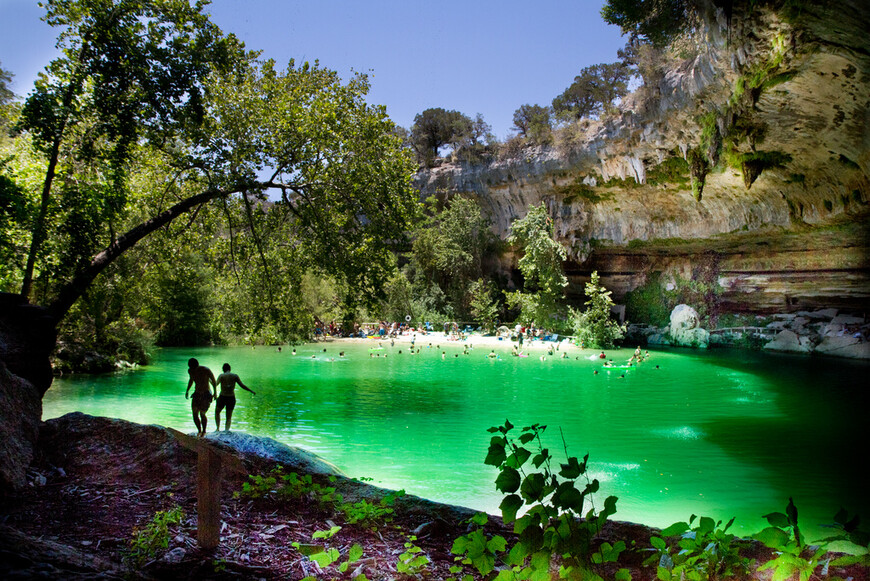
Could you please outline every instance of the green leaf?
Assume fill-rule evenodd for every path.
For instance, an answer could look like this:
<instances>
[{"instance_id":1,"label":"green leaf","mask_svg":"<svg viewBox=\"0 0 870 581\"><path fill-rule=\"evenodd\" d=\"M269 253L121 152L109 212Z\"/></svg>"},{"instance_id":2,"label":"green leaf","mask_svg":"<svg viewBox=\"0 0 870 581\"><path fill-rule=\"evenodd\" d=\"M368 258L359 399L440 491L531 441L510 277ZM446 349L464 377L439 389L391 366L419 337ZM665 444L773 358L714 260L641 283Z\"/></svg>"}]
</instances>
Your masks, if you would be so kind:
<instances>
[{"instance_id":1,"label":"green leaf","mask_svg":"<svg viewBox=\"0 0 870 581\"><path fill-rule=\"evenodd\" d=\"M496 535L487 542L487 550L492 553L502 552L506 550L506 540L501 535Z\"/></svg>"},{"instance_id":2,"label":"green leaf","mask_svg":"<svg viewBox=\"0 0 870 581\"><path fill-rule=\"evenodd\" d=\"M661 531L661 535L664 537L669 537L681 534L689 529L689 524L685 522L678 522L674 523Z\"/></svg>"},{"instance_id":3,"label":"green leaf","mask_svg":"<svg viewBox=\"0 0 870 581\"><path fill-rule=\"evenodd\" d=\"M338 550L334 548L331 548L327 550L310 556L308 557L322 567L327 567L339 559L340 555Z\"/></svg>"},{"instance_id":4,"label":"green leaf","mask_svg":"<svg viewBox=\"0 0 870 581\"><path fill-rule=\"evenodd\" d=\"M522 498L514 493L505 497L502 501L499 507L502 512L502 517L505 524L508 524L516 520L517 511L524 505Z\"/></svg>"},{"instance_id":5,"label":"green leaf","mask_svg":"<svg viewBox=\"0 0 870 581\"><path fill-rule=\"evenodd\" d=\"M771 526L783 528L790 526L789 519L785 514L778 512L774 512L765 515L761 518L765 518Z\"/></svg>"},{"instance_id":6,"label":"green leaf","mask_svg":"<svg viewBox=\"0 0 870 581\"><path fill-rule=\"evenodd\" d=\"M539 473L533 473L526 476L523 480L521 486L521 493L526 501L531 502L542 500L542 495L545 484L544 476Z\"/></svg>"},{"instance_id":7,"label":"green leaf","mask_svg":"<svg viewBox=\"0 0 870 581\"><path fill-rule=\"evenodd\" d=\"M360 544L355 544L349 549L348 556L348 562L353 563L360 559L363 555L363 550Z\"/></svg>"},{"instance_id":8,"label":"green leaf","mask_svg":"<svg viewBox=\"0 0 870 581\"><path fill-rule=\"evenodd\" d=\"M302 555L310 557L310 556L324 551L325 547L321 545L297 543L293 543L294 548L296 548Z\"/></svg>"},{"instance_id":9,"label":"green leaf","mask_svg":"<svg viewBox=\"0 0 870 581\"><path fill-rule=\"evenodd\" d=\"M523 433L519 438L519 442L524 445L535 439L535 434L533 433Z\"/></svg>"},{"instance_id":10,"label":"green leaf","mask_svg":"<svg viewBox=\"0 0 870 581\"><path fill-rule=\"evenodd\" d=\"M790 537L787 533L776 527L772 526L764 529L752 537L761 542L770 548L779 549L785 546L788 542Z\"/></svg>"},{"instance_id":11,"label":"green leaf","mask_svg":"<svg viewBox=\"0 0 870 581\"><path fill-rule=\"evenodd\" d=\"M651 537L650 542L653 547L660 551L665 551L667 547L665 542L662 538L656 537Z\"/></svg>"},{"instance_id":12,"label":"green leaf","mask_svg":"<svg viewBox=\"0 0 870 581\"><path fill-rule=\"evenodd\" d=\"M550 567L551 555L548 551L537 551L531 556L530 565L536 570L548 572Z\"/></svg>"},{"instance_id":13,"label":"green leaf","mask_svg":"<svg viewBox=\"0 0 870 581\"><path fill-rule=\"evenodd\" d=\"M619 569L616 573L614 577L614 581L632 581L632 576L630 570L623 568L624 569Z\"/></svg>"},{"instance_id":14,"label":"green leaf","mask_svg":"<svg viewBox=\"0 0 870 581\"><path fill-rule=\"evenodd\" d=\"M789 522L792 526L796 526L798 522L798 512L796 507L793 502L793 500L790 496L789 501L786 509L786 513L788 517Z\"/></svg>"},{"instance_id":15,"label":"green leaf","mask_svg":"<svg viewBox=\"0 0 870 581\"><path fill-rule=\"evenodd\" d=\"M328 530L316 531L312 536L313 539L324 538L328 539L335 535L338 531L342 530L340 526L333 526Z\"/></svg>"},{"instance_id":16,"label":"green leaf","mask_svg":"<svg viewBox=\"0 0 870 581\"><path fill-rule=\"evenodd\" d=\"M576 457L570 457L567 464L560 464L561 468L559 475L564 478L575 479L583 473L583 470Z\"/></svg>"},{"instance_id":17,"label":"green leaf","mask_svg":"<svg viewBox=\"0 0 870 581\"><path fill-rule=\"evenodd\" d=\"M473 559L472 564L478 571L480 574L485 576L494 570L495 562L494 556L489 554L481 554L480 556Z\"/></svg>"},{"instance_id":18,"label":"green leaf","mask_svg":"<svg viewBox=\"0 0 870 581\"><path fill-rule=\"evenodd\" d=\"M507 458L504 445L491 444L488 449L488 453L484 461L484 464L498 467L502 465Z\"/></svg>"},{"instance_id":19,"label":"green leaf","mask_svg":"<svg viewBox=\"0 0 870 581\"><path fill-rule=\"evenodd\" d=\"M525 448L519 447L507 458L506 462L507 466L514 468L520 468L528 459L531 455L531 452Z\"/></svg>"},{"instance_id":20,"label":"green leaf","mask_svg":"<svg viewBox=\"0 0 870 581\"><path fill-rule=\"evenodd\" d=\"M544 448L539 454L535 455L532 462L535 468L540 468L541 465L549 459L549 454L548 449Z\"/></svg>"},{"instance_id":21,"label":"green leaf","mask_svg":"<svg viewBox=\"0 0 870 581\"><path fill-rule=\"evenodd\" d=\"M698 534L705 536L711 532L715 529L715 522L712 518L708 517L701 517L699 523Z\"/></svg>"},{"instance_id":22,"label":"green leaf","mask_svg":"<svg viewBox=\"0 0 870 581\"><path fill-rule=\"evenodd\" d=\"M488 515L482 512L478 512L471 518L471 522L479 526L485 526L488 522Z\"/></svg>"},{"instance_id":23,"label":"green leaf","mask_svg":"<svg viewBox=\"0 0 870 581\"><path fill-rule=\"evenodd\" d=\"M574 486L573 481L567 481L560 484L553 495L552 500L553 504L559 508L566 510L571 510L578 514L582 514L582 510L584 499L583 494Z\"/></svg>"},{"instance_id":24,"label":"green leaf","mask_svg":"<svg viewBox=\"0 0 870 581\"><path fill-rule=\"evenodd\" d=\"M495 481L496 488L502 492L510 494L516 492L519 487L520 487L521 479L520 473L515 469L511 467L505 466Z\"/></svg>"},{"instance_id":25,"label":"green leaf","mask_svg":"<svg viewBox=\"0 0 870 581\"><path fill-rule=\"evenodd\" d=\"M529 548L527 544L523 542L517 542L511 549L505 559L506 563L512 566L521 566L524 562L529 553Z\"/></svg>"}]
</instances>

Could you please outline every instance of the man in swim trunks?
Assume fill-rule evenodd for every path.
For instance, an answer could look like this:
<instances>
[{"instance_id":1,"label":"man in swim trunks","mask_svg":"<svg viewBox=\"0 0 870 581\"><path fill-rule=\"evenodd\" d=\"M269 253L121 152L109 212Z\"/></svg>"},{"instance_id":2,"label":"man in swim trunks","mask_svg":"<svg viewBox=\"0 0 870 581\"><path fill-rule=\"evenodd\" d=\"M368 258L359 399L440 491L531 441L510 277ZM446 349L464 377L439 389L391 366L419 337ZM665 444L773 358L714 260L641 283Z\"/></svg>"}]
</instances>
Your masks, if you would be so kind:
<instances>
[{"instance_id":1,"label":"man in swim trunks","mask_svg":"<svg viewBox=\"0 0 870 581\"><path fill-rule=\"evenodd\" d=\"M212 372L209 368L199 365L197 359L191 358L188 363L189 367L189 381L185 395L187 399L191 387L195 386L194 392L191 398L191 407L193 415L193 419L198 431L197 436L204 437L206 433L207 425L207 418L206 413L209 408L214 395L210 386L216 387L216 381Z\"/></svg>"},{"instance_id":2,"label":"man in swim trunks","mask_svg":"<svg viewBox=\"0 0 870 581\"><path fill-rule=\"evenodd\" d=\"M218 376L217 381L220 385L220 394L217 399L215 415L216 427L216 431L220 431L220 413L226 407L226 431L230 430L232 415L236 402L234 389L236 384L255 395L255 392L243 384L238 375L231 372L231 367L228 363L224 363L222 367L223 372Z\"/></svg>"}]
</instances>

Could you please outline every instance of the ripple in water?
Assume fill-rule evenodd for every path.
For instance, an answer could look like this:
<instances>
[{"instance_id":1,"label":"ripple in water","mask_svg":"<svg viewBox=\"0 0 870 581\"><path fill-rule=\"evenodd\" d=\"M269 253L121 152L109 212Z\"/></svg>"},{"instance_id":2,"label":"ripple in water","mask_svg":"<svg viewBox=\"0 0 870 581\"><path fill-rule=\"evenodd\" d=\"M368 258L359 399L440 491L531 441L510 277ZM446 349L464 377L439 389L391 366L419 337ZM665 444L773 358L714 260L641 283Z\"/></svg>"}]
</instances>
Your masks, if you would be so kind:
<instances>
[{"instance_id":1,"label":"ripple in water","mask_svg":"<svg viewBox=\"0 0 870 581\"><path fill-rule=\"evenodd\" d=\"M658 436L670 439L687 440L697 440L703 438L704 434L701 431L689 426L683 426L670 429L660 430L654 430L653 433Z\"/></svg>"}]
</instances>

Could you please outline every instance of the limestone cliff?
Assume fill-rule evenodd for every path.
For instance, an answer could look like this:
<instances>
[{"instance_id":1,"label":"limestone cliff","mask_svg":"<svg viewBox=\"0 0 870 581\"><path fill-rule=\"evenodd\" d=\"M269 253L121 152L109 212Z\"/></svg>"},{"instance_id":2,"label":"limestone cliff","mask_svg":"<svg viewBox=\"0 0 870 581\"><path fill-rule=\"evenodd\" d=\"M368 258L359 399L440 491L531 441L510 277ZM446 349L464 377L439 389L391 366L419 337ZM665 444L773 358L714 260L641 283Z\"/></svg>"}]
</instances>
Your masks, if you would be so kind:
<instances>
[{"instance_id":1,"label":"limestone cliff","mask_svg":"<svg viewBox=\"0 0 870 581\"><path fill-rule=\"evenodd\" d=\"M738 309L765 311L827 306L866 310L870 293L867 220L870 209L870 13L862 0L844 0L804 4L787 19L770 2L753 9L736 2L730 18L710 4L704 26L697 31L690 55L665 74L660 83L625 99L616 115L562 131L554 146L526 149L519 158L478 165L464 163L444 164L417 176L423 195L473 195L492 216L498 233L504 237L513 219L524 215L529 205L546 204L554 218L558 237L570 250L569 273L575 286L595 268L618 295L641 284L652 270L689 277L701 253L712 260L727 299Z\"/></svg>"}]
</instances>

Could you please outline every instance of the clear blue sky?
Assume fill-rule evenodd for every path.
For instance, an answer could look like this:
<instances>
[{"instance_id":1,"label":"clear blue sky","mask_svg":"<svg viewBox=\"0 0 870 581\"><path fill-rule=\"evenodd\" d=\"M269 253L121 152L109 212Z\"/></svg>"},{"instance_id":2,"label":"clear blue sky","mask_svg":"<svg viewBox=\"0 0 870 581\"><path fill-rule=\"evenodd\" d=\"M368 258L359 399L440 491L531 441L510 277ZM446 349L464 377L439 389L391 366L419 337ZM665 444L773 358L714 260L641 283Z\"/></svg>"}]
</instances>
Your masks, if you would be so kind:
<instances>
[{"instance_id":1,"label":"clear blue sky","mask_svg":"<svg viewBox=\"0 0 870 581\"><path fill-rule=\"evenodd\" d=\"M616 52L625 42L618 28L604 23L599 14L603 0L463 0L366 0L216 0L207 8L223 31L235 33L249 49L262 50L264 56L285 64L289 59L317 61L347 77L352 70L371 74L372 88L367 101L385 105L394 122L409 128L416 114L432 106L458 110L471 117L480 112L501 140L511 135L513 112L524 103L547 105L572 82L583 66L616 61ZM19 95L27 95L38 72L55 56L56 31L39 20L44 13L35 0L0 0L0 66L14 74L12 89Z\"/></svg>"}]
</instances>

